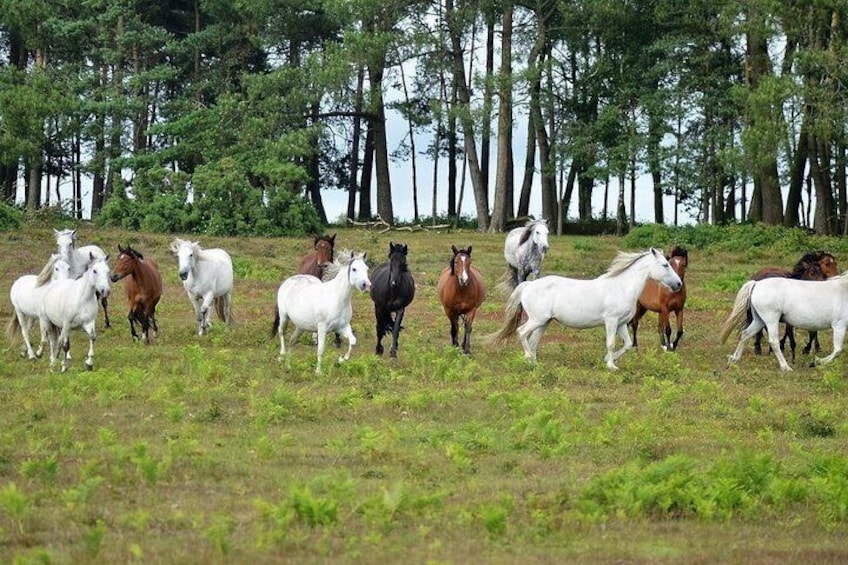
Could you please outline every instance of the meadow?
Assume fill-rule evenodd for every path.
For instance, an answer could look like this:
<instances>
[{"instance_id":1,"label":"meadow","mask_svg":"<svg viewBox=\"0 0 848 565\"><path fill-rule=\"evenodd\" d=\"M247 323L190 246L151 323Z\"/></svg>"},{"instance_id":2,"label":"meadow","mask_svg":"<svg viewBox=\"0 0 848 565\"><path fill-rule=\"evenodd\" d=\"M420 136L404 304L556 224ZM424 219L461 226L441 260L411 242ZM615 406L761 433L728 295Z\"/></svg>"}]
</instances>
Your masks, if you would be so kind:
<instances>
[{"instance_id":1,"label":"meadow","mask_svg":"<svg viewBox=\"0 0 848 565\"><path fill-rule=\"evenodd\" d=\"M127 243L160 262L167 287L158 311L160 334L149 347L130 339L122 281L113 285L110 307L113 328L106 330L99 315L94 371L84 371L85 335L76 330L71 336L72 363L68 373L50 372L46 361L21 358L18 344L4 338L0 363L0 560L7 563L395 563L843 563L848 561L848 429L844 357L826 367L809 367L810 357L799 356L794 372L782 375L773 356L754 356L750 345L738 366L726 366L734 343L719 344L719 329L742 282L762 265L792 265L801 253L764 247L737 252L690 248L685 334L676 353L661 351L652 312L640 323L640 347L622 356L617 373L605 369L603 329L572 331L552 323L541 342L538 366L527 366L517 340L495 348L481 339L499 327L505 298L494 287L504 272L503 236L471 232L381 232L364 229L339 229L336 246L367 252L372 269L386 258L390 241L407 244L418 292L405 317L398 360L376 356L372 305L366 293L353 295L354 327L358 340L349 363L334 363L338 352L328 343L323 374L315 376L315 347L304 337L291 352L291 369L276 359L280 343L270 337L276 290L311 246L310 238L192 238L205 247L223 247L233 255L236 274L232 327L214 324L209 335L200 337L168 247L172 235L80 228L80 244L95 243L114 254ZM434 292L438 275L451 256L450 245L473 246L473 257L490 290L475 324L470 357L449 346L448 324ZM624 240L605 236L554 236L542 272L592 278L604 272ZM0 236L0 287L6 293L17 276L39 270L56 245L51 228L29 227ZM3 323L13 314L7 295L0 302ZM830 332L821 332L823 350L830 352Z\"/></svg>"}]
</instances>

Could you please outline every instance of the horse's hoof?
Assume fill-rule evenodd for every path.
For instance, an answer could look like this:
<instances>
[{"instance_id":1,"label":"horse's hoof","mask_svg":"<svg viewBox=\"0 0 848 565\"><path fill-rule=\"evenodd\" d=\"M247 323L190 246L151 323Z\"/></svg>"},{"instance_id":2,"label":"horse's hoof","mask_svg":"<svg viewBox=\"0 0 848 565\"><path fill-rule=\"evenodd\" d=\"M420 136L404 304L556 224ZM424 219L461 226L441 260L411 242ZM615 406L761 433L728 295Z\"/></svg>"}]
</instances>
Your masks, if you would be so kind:
<instances>
[{"instance_id":1,"label":"horse's hoof","mask_svg":"<svg viewBox=\"0 0 848 565\"><path fill-rule=\"evenodd\" d=\"M381 356L383 355L384 351L384 350L383 346L378 345L375 349L375 354Z\"/></svg>"},{"instance_id":2,"label":"horse's hoof","mask_svg":"<svg viewBox=\"0 0 848 565\"><path fill-rule=\"evenodd\" d=\"M811 368L812 368L816 367L816 363L815 361L811 361L808 366Z\"/></svg>"},{"instance_id":3,"label":"horse's hoof","mask_svg":"<svg viewBox=\"0 0 848 565\"><path fill-rule=\"evenodd\" d=\"M398 350L394 350L390 352L390 357L393 359L397 359L398 356L397 351Z\"/></svg>"},{"instance_id":4,"label":"horse's hoof","mask_svg":"<svg viewBox=\"0 0 848 565\"><path fill-rule=\"evenodd\" d=\"M93 364L87 363L85 363L86 370L91 371L93 370Z\"/></svg>"}]
</instances>

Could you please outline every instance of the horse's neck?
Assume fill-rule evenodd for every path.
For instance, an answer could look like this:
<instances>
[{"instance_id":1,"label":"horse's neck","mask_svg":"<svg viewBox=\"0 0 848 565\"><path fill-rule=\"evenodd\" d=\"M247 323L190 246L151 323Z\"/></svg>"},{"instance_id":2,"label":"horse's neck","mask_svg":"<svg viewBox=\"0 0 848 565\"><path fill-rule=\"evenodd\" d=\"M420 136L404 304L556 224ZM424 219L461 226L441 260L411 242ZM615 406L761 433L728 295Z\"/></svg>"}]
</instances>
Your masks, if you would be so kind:
<instances>
[{"instance_id":1,"label":"horse's neck","mask_svg":"<svg viewBox=\"0 0 848 565\"><path fill-rule=\"evenodd\" d=\"M645 287L649 278L650 266L641 262L637 262L628 269L615 277L611 277L609 280L614 281L619 287L619 293L633 300L635 307L635 302L641 294Z\"/></svg>"},{"instance_id":2,"label":"horse's neck","mask_svg":"<svg viewBox=\"0 0 848 565\"><path fill-rule=\"evenodd\" d=\"M326 297L336 297L340 302L349 301L353 291L353 288L349 280L350 268L348 265L342 265L334 278L326 282L325 285L333 292Z\"/></svg>"}]
</instances>

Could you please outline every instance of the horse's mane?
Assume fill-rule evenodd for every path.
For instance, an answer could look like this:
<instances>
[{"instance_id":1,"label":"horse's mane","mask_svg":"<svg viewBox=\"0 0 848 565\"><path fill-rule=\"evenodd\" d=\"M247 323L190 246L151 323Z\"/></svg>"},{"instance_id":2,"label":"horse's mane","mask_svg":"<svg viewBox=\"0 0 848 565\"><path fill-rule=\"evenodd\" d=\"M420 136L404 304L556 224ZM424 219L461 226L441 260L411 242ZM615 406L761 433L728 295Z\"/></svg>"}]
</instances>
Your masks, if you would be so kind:
<instances>
[{"instance_id":1,"label":"horse's mane","mask_svg":"<svg viewBox=\"0 0 848 565\"><path fill-rule=\"evenodd\" d=\"M642 258L651 253L651 249L647 251L637 252L624 252L620 251L615 258L606 272L605 275L609 277L614 277L621 274Z\"/></svg>"},{"instance_id":2,"label":"horse's mane","mask_svg":"<svg viewBox=\"0 0 848 565\"><path fill-rule=\"evenodd\" d=\"M825 278L822 272L820 263L825 257L829 257L835 260L834 256L829 252L821 250L815 250L804 254L798 261L789 273L788 278L803 279L805 275L812 274L814 278Z\"/></svg>"},{"instance_id":3,"label":"horse's mane","mask_svg":"<svg viewBox=\"0 0 848 565\"><path fill-rule=\"evenodd\" d=\"M344 249L337 254L332 263L329 263L324 266L322 281L326 282L335 278L338 273L356 259L363 259L366 253L360 253L356 254L350 250Z\"/></svg>"},{"instance_id":4,"label":"horse's mane","mask_svg":"<svg viewBox=\"0 0 848 565\"><path fill-rule=\"evenodd\" d=\"M57 254L53 254L48 261L41 271L38 275L36 281L36 288L44 285L51 281L53 271L56 261L60 259L60 256Z\"/></svg>"},{"instance_id":5,"label":"horse's mane","mask_svg":"<svg viewBox=\"0 0 848 565\"><path fill-rule=\"evenodd\" d=\"M545 225L547 220L541 219L537 219L535 220L531 220L526 223L520 237L519 241L519 245L524 244L530 237L535 229L537 225Z\"/></svg>"}]
</instances>

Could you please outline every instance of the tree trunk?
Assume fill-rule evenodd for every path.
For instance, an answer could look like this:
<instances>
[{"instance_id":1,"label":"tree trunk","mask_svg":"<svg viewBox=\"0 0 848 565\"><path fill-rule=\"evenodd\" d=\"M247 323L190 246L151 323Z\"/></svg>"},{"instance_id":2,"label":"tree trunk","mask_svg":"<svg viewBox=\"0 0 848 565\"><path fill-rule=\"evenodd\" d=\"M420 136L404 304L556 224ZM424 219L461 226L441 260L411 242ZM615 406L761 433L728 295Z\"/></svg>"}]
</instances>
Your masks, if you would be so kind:
<instances>
[{"instance_id":1,"label":"tree trunk","mask_svg":"<svg viewBox=\"0 0 848 565\"><path fill-rule=\"evenodd\" d=\"M535 163L536 141L535 128L532 115L528 116L526 151L523 177L516 217L525 217L529 215L529 207L532 189L533 180L535 176Z\"/></svg>"},{"instance_id":2,"label":"tree trunk","mask_svg":"<svg viewBox=\"0 0 848 565\"><path fill-rule=\"evenodd\" d=\"M382 92L382 85L385 63L385 54L381 54L369 67L369 72L371 111L375 113L376 119L371 122L374 132L374 156L377 199L377 214L387 223L393 226L394 220L389 169L388 148L386 133L385 107Z\"/></svg>"},{"instance_id":3,"label":"tree trunk","mask_svg":"<svg viewBox=\"0 0 848 565\"><path fill-rule=\"evenodd\" d=\"M802 203L802 196L805 172L808 156L809 134L807 120L806 110L803 117L796 150L792 159L792 165L789 175L790 179L789 190L787 197L786 212L784 218L784 226L789 227L796 227L800 225L801 219L799 210Z\"/></svg>"},{"instance_id":4,"label":"tree trunk","mask_svg":"<svg viewBox=\"0 0 848 565\"><path fill-rule=\"evenodd\" d=\"M495 14L486 12L486 49L485 72L483 100L483 110L481 134L481 151L480 164L483 183L488 195L490 158L492 104L493 92L494 46Z\"/></svg>"},{"instance_id":5,"label":"tree trunk","mask_svg":"<svg viewBox=\"0 0 848 565\"><path fill-rule=\"evenodd\" d=\"M491 223L489 228L492 232L505 230L507 218L512 216L513 208L512 202L513 196L513 175L512 134L513 127L512 116L512 69L511 65L512 51L512 29L513 7L510 1L504 6L501 54L501 65L499 75L499 102L498 125L497 160L494 201Z\"/></svg>"},{"instance_id":6,"label":"tree trunk","mask_svg":"<svg viewBox=\"0 0 848 565\"><path fill-rule=\"evenodd\" d=\"M649 109L647 149L647 155L648 165L652 178L653 196L654 222L658 224L664 224L663 186L662 179L661 148L661 143L663 135L663 123L662 118L656 110ZM659 88L655 84L654 89Z\"/></svg>"},{"instance_id":7,"label":"tree trunk","mask_svg":"<svg viewBox=\"0 0 848 565\"><path fill-rule=\"evenodd\" d=\"M454 73L452 80L450 100L448 106L448 137L447 141L448 145L447 153L448 165L448 179L447 212L448 218L451 223L457 222L457 162L459 150L457 144L458 140L457 129L457 122L455 110L457 106L457 78Z\"/></svg>"},{"instance_id":8,"label":"tree trunk","mask_svg":"<svg viewBox=\"0 0 848 565\"><path fill-rule=\"evenodd\" d=\"M320 221L324 226L328 223L320 189L320 156L319 139L316 135L311 142L312 146L312 150L309 156L308 165L309 178L308 185L308 190L310 195L310 199L318 215ZM310 109L312 124L316 124L319 120L318 116L320 109L319 102L313 102Z\"/></svg>"},{"instance_id":9,"label":"tree trunk","mask_svg":"<svg viewBox=\"0 0 848 565\"><path fill-rule=\"evenodd\" d=\"M357 83L354 106L355 114L353 118L352 135L352 144L350 162L350 172L348 182L348 193L347 216L348 220L353 220L355 216L355 211L357 188L357 180L359 165L359 158L361 131L361 115L363 103L364 67L360 66L357 73Z\"/></svg>"},{"instance_id":10,"label":"tree trunk","mask_svg":"<svg viewBox=\"0 0 848 565\"><path fill-rule=\"evenodd\" d=\"M374 130L373 126L374 118L367 118L368 129L366 133L364 153L360 186L359 209L359 215L358 219L361 221L371 221L373 215L371 205L371 192L372 176L374 156Z\"/></svg>"}]
</instances>

